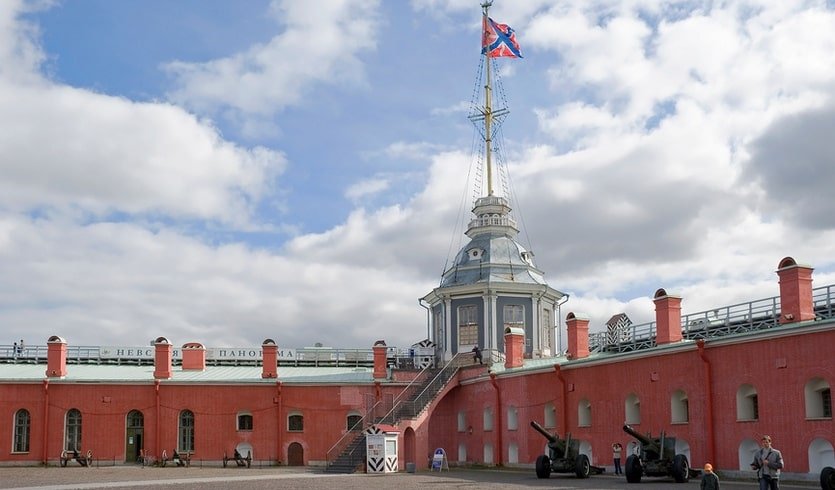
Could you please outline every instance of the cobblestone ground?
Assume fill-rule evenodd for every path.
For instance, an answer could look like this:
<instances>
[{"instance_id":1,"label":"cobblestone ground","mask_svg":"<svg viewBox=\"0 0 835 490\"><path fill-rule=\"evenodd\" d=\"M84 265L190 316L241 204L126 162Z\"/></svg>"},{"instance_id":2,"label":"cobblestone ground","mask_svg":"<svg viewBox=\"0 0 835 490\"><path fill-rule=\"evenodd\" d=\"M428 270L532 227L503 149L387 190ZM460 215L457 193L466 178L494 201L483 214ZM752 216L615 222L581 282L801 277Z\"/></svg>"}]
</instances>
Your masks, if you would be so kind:
<instances>
[{"instance_id":1,"label":"cobblestone ground","mask_svg":"<svg viewBox=\"0 0 835 490\"><path fill-rule=\"evenodd\" d=\"M149 468L116 466L97 468L68 467L64 468L0 468L0 488L56 490L85 489L116 489L203 490L250 489L254 490L279 488L296 489L348 490L353 489L441 490L474 489L483 490L545 488L557 489L694 490L699 488L697 478L686 484L677 484L665 479L646 479L639 485L629 485L622 478L609 475L595 476L581 481L569 475L556 475L547 480L539 480L531 471L461 470L439 473L435 472L401 473L378 475L357 474L353 475L329 475L317 470L284 468L251 469L233 468ZM722 487L731 489L756 488L756 481L735 481L723 480ZM820 487L811 483L785 483L780 486L785 489L811 489Z\"/></svg>"}]
</instances>

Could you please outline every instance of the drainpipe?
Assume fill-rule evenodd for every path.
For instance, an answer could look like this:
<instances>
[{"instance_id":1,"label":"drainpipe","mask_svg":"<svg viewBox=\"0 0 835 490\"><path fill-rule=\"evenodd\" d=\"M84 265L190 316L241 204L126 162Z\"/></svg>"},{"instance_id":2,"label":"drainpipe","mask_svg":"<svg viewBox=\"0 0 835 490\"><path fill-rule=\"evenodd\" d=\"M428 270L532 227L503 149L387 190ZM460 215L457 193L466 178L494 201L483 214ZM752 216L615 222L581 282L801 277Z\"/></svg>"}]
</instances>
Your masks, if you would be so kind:
<instances>
[{"instance_id":1,"label":"drainpipe","mask_svg":"<svg viewBox=\"0 0 835 490\"><path fill-rule=\"evenodd\" d=\"M160 430L161 426L160 413L160 379L154 380L155 390L156 419L154 453L157 457L161 457L160 448Z\"/></svg>"},{"instance_id":2,"label":"drainpipe","mask_svg":"<svg viewBox=\"0 0 835 490\"><path fill-rule=\"evenodd\" d=\"M565 380L561 369L561 365L555 363L554 369L561 384L562 389L562 393L561 428L563 433L568 433L567 414L567 384Z\"/></svg>"},{"instance_id":3,"label":"drainpipe","mask_svg":"<svg viewBox=\"0 0 835 490\"><path fill-rule=\"evenodd\" d=\"M276 399L277 421L276 444L276 458L279 463L281 462L281 438L283 425L282 412L282 403L281 390L282 386L281 382L277 380L276 383Z\"/></svg>"},{"instance_id":4,"label":"drainpipe","mask_svg":"<svg viewBox=\"0 0 835 490\"><path fill-rule=\"evenodd\" d=\"M48 465L48 432L49 410L49 393L48 395L49 382L48 378L43 380L44 402L43 431L43 446L42 450L43 454L42 460L45 467Z\"/></svg>"},{"instance_id":5,"label":"drainpipe","mask_svg":"<svg viewBox=\"0 0 835 490\"><path fill-rule=\"evenodd\" d=\"M706 355L705 348L705 343L704 339L698 339L696 343L698 350L698 354L704 363L705 369L705 391L707 410L708 457L706 461L715 461L715 439L714 432L712 382L712 368L709 360Z\"/></svg>"},{"instance_id":6,"label":"drainpipe","mask_svg":"<svg viewBox=\"0 0 835 490\"><path fill-rule=\"evenodd\" d=\"M496 403L497 407L496 414L497 452L498 455L497 460L497 466L502 466L502 451L503 445L502 430L503 432L502 423L502 410L501 393L496 380L496 374L491 372L490 375L491 383L496 392Z\"/></svg>"},{"instance_id":7,"label":"drainpipe","mask_svg":"<svg viewBox=\"0 0 835 490\"><path fill-rule=\"evenodd\" d=\"M430 312L431 312L429 305L425 305L423 299L419 297L418 301L420 306L426 309L427 311L427 339L431 341L431 316Z\"/></svg>"}]
</instances>

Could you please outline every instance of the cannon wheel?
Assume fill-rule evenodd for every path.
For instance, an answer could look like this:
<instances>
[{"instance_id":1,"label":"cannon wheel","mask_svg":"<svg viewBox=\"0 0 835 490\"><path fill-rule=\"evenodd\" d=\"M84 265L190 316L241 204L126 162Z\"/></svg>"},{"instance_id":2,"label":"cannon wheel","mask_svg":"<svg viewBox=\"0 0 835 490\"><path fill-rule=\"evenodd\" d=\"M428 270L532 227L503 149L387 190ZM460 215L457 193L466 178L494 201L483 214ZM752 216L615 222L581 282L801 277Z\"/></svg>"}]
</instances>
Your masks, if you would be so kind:
<instances>
[{"instance_id":1,"label":"cannon wheel","mask_svg":"<svg viewBox=\"0 0 835 490\"><path fill-rule=\"evenodd\" d=\"M673 460L672 475L676 483L685 483L689 481L689 466L687 458L684 454L676 454Z\"/></svg>"},{"instance_id":2,"label":"cannon wheel","mask_svg":"<svg viewBox=\"0 0 835 490\"><path fill-rule=\"evenodd\" d=\"M820 478L821 490L835 490L835 468L831 467L826 467L821 471Z\"/></svg>"},{"instance_id":3,"label":"cannon wheel","mask_svg":"<svg viewBox=\"0 0 835 490\"><path fill-rule=\"evenodd\" d=\"M223 459L223 467L226 468L228 463L229 458L228 457L226 453L227 452L224 452Z\"/></svg>"},{"instance_id":4,"label":"cannon wheel","mask_svg":"<svg viewBox=\"0 0 835 490\"><path fill-rule=\"evenodd\" d=\"M590 463L588 457L584 454L579 454L575 460L575 473L578 478L589 478L591 472L591 468Z\"/></svg>"},{"instance_id":5,"label":"cannon wheel","mask_svg":"<svg viewBox=\"0 0 835 490\"><path fill-rule=\"evenodd\" d=\"M640 460L638 456L633 454L633 455L628 456L624 468L624 472L628 483L640 483L643 469Z\"/></svg>"},{"instance_id":6,"label":"cannon wheel","mask_svg":"<svg viewBox=\"0 0 835 490\"><path fill-rule=\"evenodd\" d=\"M67 452L66 450L62 450L60 456L59 463L61 467L65 467L67 466L68 458Z\"/></svg>"},{"instance_id":7,"label":"cannon wheel","mask_svg":"<svg viewBox=\"0 0 835 490\"><path fill-rule=\"evenodd\" d=\"M535 465L536 473L537 477L541 479L546 479L550 477L551 469L551 464L549 456L543 454L537 457Z\"/></svg>"},{"instance_id":8,"label":"cannon wheel","mask_svg":"<svg viewBox=\"0 0 835 490\"><path fill-rule=\"evenodd\" d=\"M93 459L93 455L92 450L88 450L85 459L85 466L90 467L92 463Z\"/></svg>"},{"instance_id":9,"label":"cannon wheel","mask_svg":"<svg viewBox=\"0 0 835 490\"><path fill-rule=\"evenodd\" d=\"M248 451L246 459L245 458L246 463L246 467L249 468L251 467L251 463L252 459L251 455L251 451Z\"/></svg>"}]
</instances>

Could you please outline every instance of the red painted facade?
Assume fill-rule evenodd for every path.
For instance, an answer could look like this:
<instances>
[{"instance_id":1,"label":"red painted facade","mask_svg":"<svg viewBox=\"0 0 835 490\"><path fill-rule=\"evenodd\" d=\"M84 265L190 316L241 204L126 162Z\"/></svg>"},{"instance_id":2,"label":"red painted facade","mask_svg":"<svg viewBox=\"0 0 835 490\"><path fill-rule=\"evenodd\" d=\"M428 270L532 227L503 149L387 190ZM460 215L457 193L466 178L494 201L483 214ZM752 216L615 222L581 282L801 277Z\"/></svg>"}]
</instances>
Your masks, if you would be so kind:
<instances>
[{"instance_id":1,"label":"red painted facade","mask_svg":"<svg viewBox=\"0 0 835 490\"><path fill-rule=\"evenodd\" d=\"M783 261L779 271L782 308L780 326L764 330L699 341L677 340L674 325L681 325L679 298L660 290L655 294L660 344L650 349L607 355L590 354L585 316L568 314L569 358L522 359L516 338L506 342L508 364L464 366L417 418L400 422L400 466L413 462L425 469L435 448L444 448L452 464L531 465L544 450L545 440L528 425L534 419L552 431L581 440L594 465L611 466L611 443L619 441L628 449L632 438L623 432L624 422L655 437L662 430L678 440L694 468L708 462L722 471L746 471L748 448L768 432L785 457L787 473L809 474L831 458L835 438L829 389L835 381L835 318L814 320L810 268ZM71 408L82 413L81 450L93 449L95 459L120 463L130 459L127 446L127 413L137 410L143 414L143 447L157 457L178 447L180 411L194 412L194 450L191 461L218 462L242 443L251 446L253 460L286 464L301 456L300 464L322 464L329 450L346 431L346 417L364 413L369 400L392 401L415 374L386 371L384 341L374 345L374 367L364 381L337 383L324 381L282 382L282 367L250 370L251 377L200 382L180 377L180 371L208 371L228 368L205 366L202 344L195 344L184 367L171 367L170 343L160 337L155 348L157 366L119 367L145 371L140 381L77 382L64 377L82 367L66 364L66 342L54 336L48 344L50 356L42 380L23 382L3 374L7 366L0 366L0 419L11 422L22 408L30 413L29 451L12 451L15 423L0 426L0 464L54 464L64 446L65 416ZM829 399L821 414L810 408L810 397L822 393ZM268 339L263 346L264 358L274 365L276 343ZM293 414L303 415L303 431L290 430L288 419ZM754 415L744 413L741 402L755 392ZM237 425L241 413L252 416L252 427L241 430ZM660 342L662 329L667 329L665 344Z\"/></svg>"}]
</instances>

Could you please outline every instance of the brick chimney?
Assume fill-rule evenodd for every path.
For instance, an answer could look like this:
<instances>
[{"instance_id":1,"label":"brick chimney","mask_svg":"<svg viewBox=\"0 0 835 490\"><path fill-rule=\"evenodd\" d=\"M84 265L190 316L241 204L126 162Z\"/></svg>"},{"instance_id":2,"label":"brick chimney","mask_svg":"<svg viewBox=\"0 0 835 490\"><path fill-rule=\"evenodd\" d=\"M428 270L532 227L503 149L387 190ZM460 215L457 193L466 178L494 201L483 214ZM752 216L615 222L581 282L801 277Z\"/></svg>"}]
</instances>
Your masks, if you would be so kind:
<instances>
[{"instance_id":1,"label":"brick chimney","mask_svg":"<svg viewBox=\"0 0 835 490\"><path fill-rule=\"evenodd\" d=\"M653 300L655 304L656 312L656 345L668 344L682 340L681 307L681 297L676 295L670 294L662 288L656 291Z\"/></svg>"},{"instance_id":2,"label":"brick chimney","mask_svg":"<svg viewBox=\"0 0 835 490\"><path fill-rule=\"evenodd\" d=\"M780 324L792 323L813 320L815 316L812 292L812 266L797 264L792 257L786 257L779 262L777 273L779 277L779 282L781 309Z\"/></svg>"},{"instance_id":3,"label":"brick chimney","mask_svg":"<svg viewBox=\"0 0 835 490\"><path fill-rule=\"evenodd\" d=\"M267 338L262 343L262 378L277 378L277 346L274 340Z\"/></svg>"},{"instance_id":4,"label":"brick chimney","mask_svg":"<svg viewBox=\"0 0 835 490\"><path fill-rule=\"evenodd\" d=\"M589 318L585 314L570 312L566 318L568 353L569 359L579 359L588 357L589 353Z\"/></svg>"},{"instance_id":5,"label":"brick chimney","mask_svg":"<svg viewBox=\"0 0 835 490\"><path fill-rule=\"evenodd\" d=\"M48 349L47 354L47 362L46 377L65 377L67 374L67 344L65 340L58 336L50 336L47 342Z\"/></svg>"},{"instance_id":6,"label":"brick chimney","mask_svg":"<svg viewBox=\"0 0 835 490\"><path fill-rule=\"evenodd\" d=\"M524 330L519 327L506 327L504 331L505 361L505 368L514 368L523 366L524 352Z\"/></svg>"},{"instance_id":7,"label":"brick chimney","mask_svg":"<svg viewBox=\"0 0 835 490\"><path fill-rule=\"evenodd\" d=\"M197 370L201 371L205 370L206 362L206 350L202 343L196 342L192 342L182 345L182 370Z\"/></svg>"},{"instance_id":8,"label":"brick chimney","mask_svg":"<svg viewBox=\"0 0 835 490\"><path fill-rule=\"evenodd\" d=\"M377 340L373 346L373 379L383 379L387 378L387 347L384 340Z\"/></svg>"},{"instance_id":9,"label":"brick chimney","mask_svg":"<svg viewBox=\"0 0 835 490\"><path fill-rule=\"evenodd\" d=\"M170 379L172 376L172 369L173 347L165 337L158 337L154 342L155 349L154 370L154 378L159 379Z\"/></svg>"}]
</instances>

